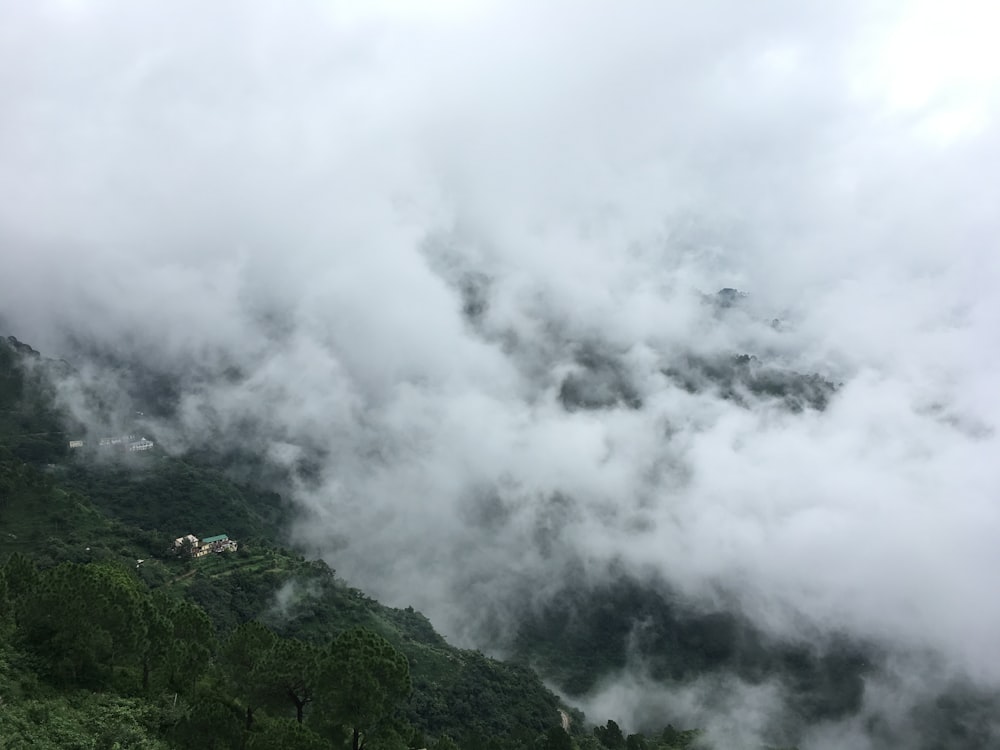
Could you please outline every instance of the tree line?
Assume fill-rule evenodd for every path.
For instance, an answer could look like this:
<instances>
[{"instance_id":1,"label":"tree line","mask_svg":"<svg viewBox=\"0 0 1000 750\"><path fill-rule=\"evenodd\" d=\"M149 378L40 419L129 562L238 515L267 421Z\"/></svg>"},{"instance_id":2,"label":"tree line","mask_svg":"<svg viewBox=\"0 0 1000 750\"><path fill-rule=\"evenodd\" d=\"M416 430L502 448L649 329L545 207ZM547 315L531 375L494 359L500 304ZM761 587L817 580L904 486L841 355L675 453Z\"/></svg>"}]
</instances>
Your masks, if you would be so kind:
<instances>
[{"instance_id":1,"label":"tree line","mask_svg":"<svg viewBox=\"0 0 1000 750\"><path fill-rule=\"evenodd\" d=\"M256 621L244 623L219 640L209 617L200 607L161 589L150 591L128 570L113 563L65 563L40 571L26 555L13 554L0 570L0 607L4 652L31 666L44 681L63 690L79 689L150 698L167 696L175 709L160 728L164 738L181 746L220 748L312 748L347 747L356 750L408 747L413 732L397 718L399 707L410 697L411 683L407 659L381 636L364 627L344 631L322 646L282 637Z\"/></svg>"}]
</instances>

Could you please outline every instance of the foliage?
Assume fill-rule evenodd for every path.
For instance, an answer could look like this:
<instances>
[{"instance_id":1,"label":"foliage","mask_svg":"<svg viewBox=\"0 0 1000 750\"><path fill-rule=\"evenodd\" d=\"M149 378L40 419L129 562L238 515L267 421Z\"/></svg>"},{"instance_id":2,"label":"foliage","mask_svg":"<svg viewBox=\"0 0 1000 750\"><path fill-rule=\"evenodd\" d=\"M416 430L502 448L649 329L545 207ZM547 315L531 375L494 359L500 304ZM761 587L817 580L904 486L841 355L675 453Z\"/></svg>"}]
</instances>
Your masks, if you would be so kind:
<instances>
[{"instance_id":1,"label":"foliage","mask_svg":"<svg viewBox=\"0 0 1000 750\"><path fill-rule=\"evenodd\" d=\"M378 634L363 628L356 628L343 633L334 640L322 661L320 682L321 692L335 708L330 715L331 720L347 729L353 750L364 747L369 736L376 734L392 716L396 708L410 695L412 688L408 663L403 655Z\"/></svg>"},{"instance_id":2,"label":"foliage","mask_svg":"<svg viewBox=\"0 0 1000 750\"><path fill-rule=\"evenodd\" d=\"M65 478L66 485L91 498L96 506L132 526L165 531L170 539L192 533L200 537L224 532L237 540L263 536L277 539L284 505L276 493L237 484L218 471L191 460L150 456L148 460L133 461L125 460L107 465L79 462L70 467Z\"/></svg>"},{"instance_id":3,"label":"foliage","mask_svg":"<svg viewBox=\"0 0 1000 750\"><path fill-rule=\"evenodd\" d=\"M74 692L38 699L30 699L7 706L0 713L0 750L112 750L168 750L170 743L158 735L159 716L156 707L140 699L80 692Z\"/></svg>"},{"instance_id":4,"label":"foliage","mask_svg":"<svg viewBox=\"0 0 1000 750\"><path fill-rule=\"evenodd\" d=\"M596 738L585 734L581 715L571 735L560 727L559 701L529 668L451 647L418 611L387 608L339 579L323 561L308 561L275 545L281 534L282 499L264 485L234 482L220 456L169 457L157 452L135 456L66 452L67 433L81 434L55 406L53 379L64 365L47 361L18 341L3 340L0 349L0 562L0 749L22 747L165 749L187 747L228 749L349 747L385 750L419 747L506 750L583 747ZM581 381L567 384L565 398L585 408L604 408L602 390L610 382L614 404L633 405L613 365L596 354L580 353ZM167 553L177 535L223 533L240 540L240 552L192 560ZM634 733L624 739L627 747L687 747L682 743L651 744ZM243 476L268 476L260 467Z\"/></svg>"},{"instance_id":5,"label":"foliage","mask_svg":"<svg viewBox=\"0 0 1000 750\"><path fill-rule=\"evenodd\" d=\"M741 354L728 357L709 358L692 355L682 358L662 371L669 380L692 393L707 389L713 390L724 398L745 407L753 399L770 400L793 412L800 412L806 409L824 410L838 389L837 385L816 373L805 374L760 361L756 356Z\"/></svg>"},{"instance_id":6,"label":"foliage","mask_svg":"<svg viewBox=\"0 0 1000 750\"><path fill-rule=\"evenodd\" d=\"M136 657L139 644L145 633L140 590L135 578L116 565L99 563L84 564L65 563L41 572L33 589L22 594L15 602L16 619L22 643L37 657L51 679L62 684L100 686L113 671L115 666Z\"/></svg>"},{"instance_id":7,"label":"foliage","mask_svg":"<svg viewBox=\"0 0 1000 750\"><path fill-rule=\"evenodd\" d=\"M65 430L66 416L55 405L55 391L51 377L59 368L60 364L42 358L38 352L12 337L0 338L0 446L10 451L10 455L25 461L42 463L60 460L66 456L68 441Z\"/></svg>"},{"instance_id":8,"label":"foliage","mask_svg":"<svg viewBox=\"0 0 1000 750\"><path fill-rule=\"evenodd\" d=\"M582 695L594 687L601 678L626 667L629 659L638 655L653 678L667 684L713 673L725 673L755 684L766 679L782 681L789 689L789 713L805 722L848 715L860 706L870 658L859 646L833 641L826 644L773 642L746 620L725 611L706 611L688 605L664 586L654 581L641 581L622 575L600 586L569 585L546 605L522 616L514 652L523 660L539 666L569 695Z\"/></svg>"}]
</instances>

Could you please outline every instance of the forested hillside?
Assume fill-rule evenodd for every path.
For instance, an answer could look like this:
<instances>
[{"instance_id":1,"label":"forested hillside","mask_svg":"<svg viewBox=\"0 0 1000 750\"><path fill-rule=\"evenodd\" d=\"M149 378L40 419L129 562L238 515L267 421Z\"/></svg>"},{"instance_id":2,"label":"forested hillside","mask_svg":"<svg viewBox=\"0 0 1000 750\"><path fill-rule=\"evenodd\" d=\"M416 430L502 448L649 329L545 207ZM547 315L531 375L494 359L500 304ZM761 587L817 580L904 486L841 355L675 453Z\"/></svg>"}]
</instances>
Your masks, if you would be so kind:
<instances>
[{"instance_id":1,"label":"forested hillside","mask_svg":"<svg viewBox=\"0 0 1000 750\"><path fill-rule=\"evenodd\" d=\"M0 748L283 748L601 748L681 748L695 744L699 733L668 728L650 738L624 732L613 721L591 730L582 715L562 705L530 669L450 646L418 611L385 607L343 581L324 562L307 560L281 547L283 501L275 492L236 482L197 456L171 457L159 451L67 450L72 426L56 406L51 376L65 374L66 364L48 361L19 341L0 340L0 649ZM173 539L192 533L203 537L223 533L238 541L238 550L194 558Z\"/></svg>"}]
</instances>

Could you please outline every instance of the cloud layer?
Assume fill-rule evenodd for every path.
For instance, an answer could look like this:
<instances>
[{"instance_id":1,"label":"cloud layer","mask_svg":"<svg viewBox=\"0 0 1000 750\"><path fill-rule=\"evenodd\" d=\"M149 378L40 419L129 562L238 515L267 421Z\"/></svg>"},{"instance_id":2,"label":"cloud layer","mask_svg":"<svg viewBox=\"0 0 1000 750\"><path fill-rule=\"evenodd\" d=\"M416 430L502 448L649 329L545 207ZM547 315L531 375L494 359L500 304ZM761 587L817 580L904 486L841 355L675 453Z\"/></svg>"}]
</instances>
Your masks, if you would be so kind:
<instances>
[{"instance_id":1,"label":"cloud layer","mask_svg":"<svg viewBox=\"0 0 1000 750\"><path fill-rule=\"evenodd\" d=\"M602 577L612 562L641 576L653 572L696 601L726 595L766 631L785 636L816 629L938 655L955 671L991 685L1000 684L1000 604L993 594L1000 524L996 454L1000 256L996 249L998 61L984 35L989 5L925 3L637 2L628 11L602 2L373 5L363 13L352 3L77 3L0 3L0 322L10 332L58 356L80 340L184 378L175 444L243 435L272 460L292 466L305 455L323 460L298 486L299 534L355 583L392 602L417 606L460 642L502 644L512 603L544 597L571 576ZM840 386L825 410L792 411L760 393L725 399L711 384L688 389L667 373L682 364L745 353L785 372L817 373ZM730 308L710 301L723 286L751 292ZM567 377L593 403L567 409Z\"/></svg>"}]
</instances>

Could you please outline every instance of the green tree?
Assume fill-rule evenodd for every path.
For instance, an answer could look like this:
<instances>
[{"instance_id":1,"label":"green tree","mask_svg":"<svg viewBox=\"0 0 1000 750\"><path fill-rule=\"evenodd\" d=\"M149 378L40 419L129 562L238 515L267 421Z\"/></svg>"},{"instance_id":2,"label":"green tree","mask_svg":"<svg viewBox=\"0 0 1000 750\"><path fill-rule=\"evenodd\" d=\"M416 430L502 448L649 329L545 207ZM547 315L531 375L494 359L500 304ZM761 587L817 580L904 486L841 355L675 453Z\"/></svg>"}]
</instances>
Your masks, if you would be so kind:
<instances>
[{"instance_id":1,"label":"green tree","mask_svg":"<svg viewBox=\"0 0 1000 750\"><path fill-rule=\"evenodd\" d=\"M173 628L167 612L169 605L164 592L154 592L143 600L141 607L146 636L143 640L140 656L142 675L142 688L144 692L149 691L152 672L166 664L173 642Z\"/></svg>"},{"instance_id":2,"label":"green tree","mask_svg":"<svg viewBox=\"0 0 1000 750\"><path fill-rule=\"evenodd\" d=\"M356 628L343 633L331 644L323 666L322 692L330 710L330 716L334 723L346 730L352 750L361 750L372 747L367 740L377 737L380 730L389 729L394 710L409 697L412 688L407 658L379 635L365 628Z\"/></svg>"},{"instance_id":3,"label":"green tree","mask_svg":"<svg viewBox=\"0 0 1000 750\"><path fill-rule=\"evenodd\" d=\"M283 638L275 641L266 655L255 667L253 678L261 687L261 691L268 705L278 707L291 706L295 708L297 724L303 724L305 707L313 702L321 672L321 650L300 640L289 638Z\"/></svg>"},{"instance_id":4,"label":"green tree","mask_svg":"<svg viewBox=\"0 0 1000 750\"><path fill-rule=\"evenodd\" d=\"M554 726L549 729L538 746L539 750L573 750L573 744L569 734L560 726Z\"/></svg>"},{"instance_id":5,"label":"green tree","mask_svg":"<svg viewBox=\"0 0 1000 750\"><path fill-rule=\"evenodd\" d=\"M194 555L195 549L193 541L189 538L185 536L178 545L173 548L175 555L185 561L186 567L190 568Z\"/></svg>"},{"instance_id":6,"label":"green tree","mask_svg":"<svg viewBox=\"0 0 1000 750\"><path fill-rule=\"evenodd\" d=\"M596 726L593 731L594 736L600 741L603 746L609 750L624 750L625 746L625 738L618 724L613 720L609 720L605 727Z\"/></svg>"},{"instance_id":7,"label":"green tree","mask_svg":"<svg viewBox=\"0 0 1000 750\"><path fill-rule=\"evenodd\" d=\"M659 746L671 750L682 750L694 746L701 734L700 730L677 730L669 723L662 731L660 737Z\"/></svg>"},{"instance_id":8,"label":"green tree","mask_svg":"<svg viewBox=\"0 0 1000 750\"><path fill-rule=\"evenodd\" d=\"M65 563L40 573L35 589L21 598L18 625L27 646L48 663L51 676L62 682L100 684L112 676L115 665L133 663L145 634L143 615L143 592L130 572L116 565L101 563L78 564Z\"/></svg>"},{"instance_id":9,"label":"green tree","mask_svg":"<svg viewBox=\"0 0 1000 750\"><path fill-rule=\"evenodd\" d=\"M265 626L255 621L248 621L234 630L222 647L219 660L228 684L228 688L241 704L244 714L244 729L247 733L253 728L255 711L268 700L268 687L260 684L256 678L269 657L271 650L277 641L277 636Z\"/></svg>"},{"instance_id":10,"label":"green tree","mask_svg":"<svg viewBox=\"0 0 1000 750\"><path fill-rule=\"evenodd\" d=\"M166 611L170 624L171 640L167 655L168 684L171 689L183 693L191 691L200 675L204 673L215 650L216 641L212 623L205 611L189 601L177 599L172 601Z\"/></svg>"},{"instance_id":11,"label":"green tree","mask_svg":"<svg viewBox=\"0 0 1000 750\"><path fill-rule=\"evenodd\" d=\"M181 700L182 717L170 728L170 735L177 747L194 748L201 750L229 750L245 746L250 738L245 728L245 714L242 706L236 705L227 690L221 690L217 687L199 686L188 701Z\"/></svg>"},{"instance_id":12,"label":"green tree","mask_svg":"<svg viewBox=\"0 0 1000 750\"><path fill-rule=\"evenodd\" d=\"M3 569L0 569L0 643L5 642L12 631L14 626L14 617L11 598L9 594L9 590Z\"/></svg>"},{"instance_id":13,"label":"green tree","mask_svg":"<svg viewBox=\"0 0 1000 750\"><path fill-rule=\"evenodd\" d=\"M585 735L575 738L577 747L581 750L602 750L603 746L595 736L591 735Z\"/></svg>"},{"instance_id":14,"label":"green tree","mask_svg":"<svg viewBox=\"0 0 1000 750\"><path fill-rule=\"evenodd\" d=\"M295 720L284 718L269 718L261 721L259 728L250 739L248 746L252 750L326 750L330 746L321 737Z\"/></svg>"},{"instance_id":15,"label":"green tree","mask_svg":"<svg viewBox=\"0 0 1000 750\"><path fill-rule=\"evenodd\" d=\"M33 591L37 587L40 574L35 565L29 558L20 553L13 553L9 557L3 567L3 573L8 585L8 594L14 604L25 595Z\"/></svg>"}]
</instances>

